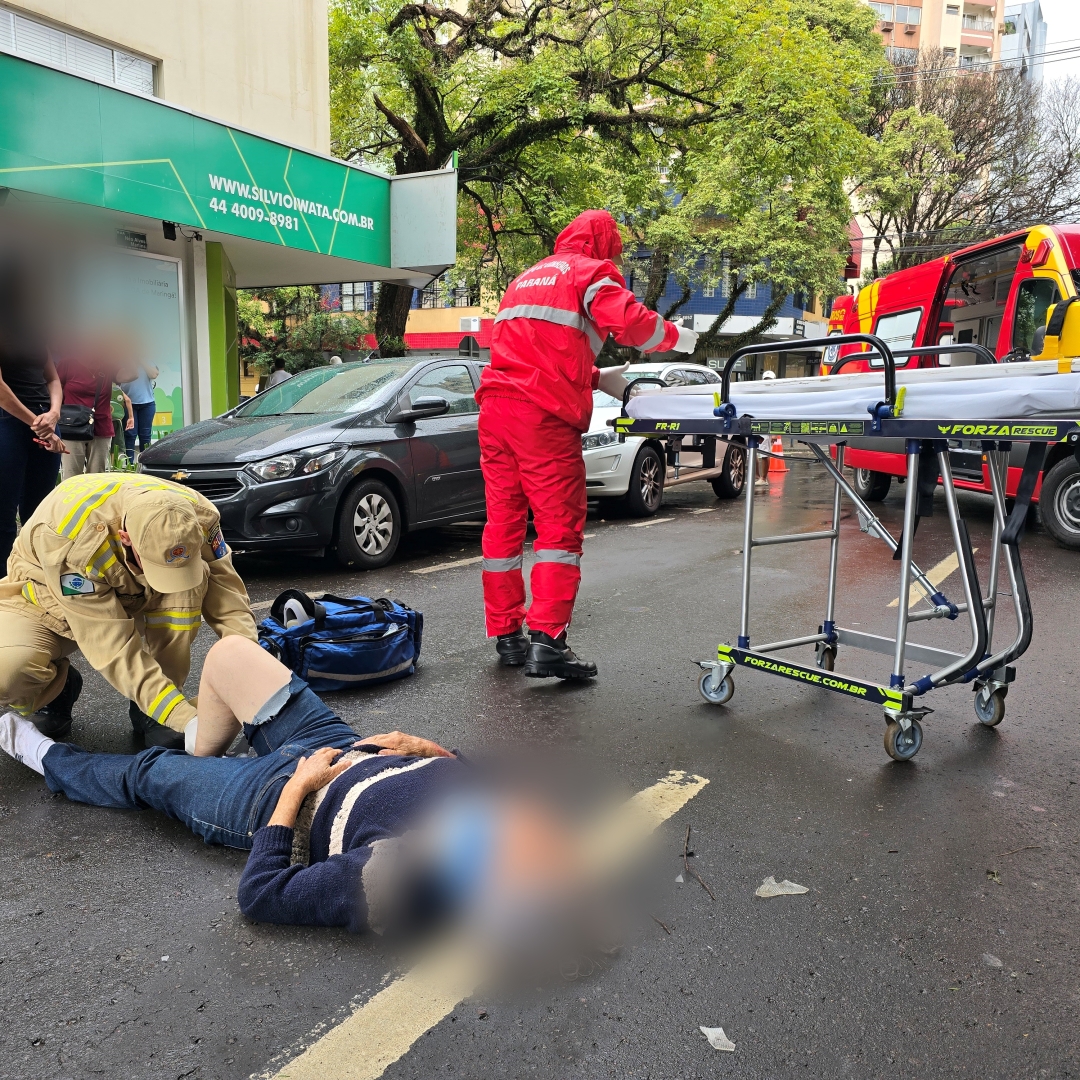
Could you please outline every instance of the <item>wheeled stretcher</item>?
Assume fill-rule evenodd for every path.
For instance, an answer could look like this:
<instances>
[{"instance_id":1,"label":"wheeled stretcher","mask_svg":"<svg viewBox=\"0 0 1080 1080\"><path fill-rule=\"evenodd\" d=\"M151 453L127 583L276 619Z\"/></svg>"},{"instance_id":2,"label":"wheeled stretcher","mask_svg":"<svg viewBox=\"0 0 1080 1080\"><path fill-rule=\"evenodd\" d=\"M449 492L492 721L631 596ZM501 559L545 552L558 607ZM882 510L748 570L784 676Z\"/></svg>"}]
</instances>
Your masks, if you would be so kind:
<instances>
[{"instance_id":1,"label":"wheeled stretcher","mask_svg":"<svg viewBox=\"0 0 1080 1080\"><path fill-rule=\"evenodd\" d=\"M694 661L702 668L699 689L706 702L723 705L733 697L736 666L803 682L880 706L885 716L885 750L896 760L912 759L922 744L921 720L932 710L919 703L931 689L954 683L972 683L978 720L991 727L1003 720L1008 687L1015 677L1014 662L1026 652L1032 636L1032 615L1020 554L1020 538L1049 442L1067 442L1080 462L1080 369L1073 373L1071 361L998 365L978 345L934 346L895 352L874 335L856 334L747 347L734 352L725 365L719 394L707 387L634 392L634 383L614 428L622 435L646 436L677 444L687 436L739 439L747 448L740 626L736 644L719 644L716 660ZM822 620L816 631L751 647L752 552L767 545L829 542L828 579ZM780 434L808 445L814 462L833 482L832 519L829 529L771 536L754 536L755 466L761 443ZM835 619L842 498L854 504L862 531L881 540L898 563L899 588L895 638L888 638L840 626ZM904 514L900 537L894 537L843 475L845 446L864 438L904 440L907 462ZM949 439L979 440L987 460L994 508L989 574L985 593L977 574L968 528L958 508L949 455ZM881 371L732 386L731 371L742 357L763 352L821 350L851 344L870 346L857 357L881 365ZM929 515L938 480L943 486L953 545L959 565L962 598L950 598L930 581L912 557L919 517ZM906 640L911 623L963 617L970 627L970 646L963 654ZM863 649L893 657L887 685L835 672L839 647ZM975 366L897 372L895 358L928 353L979 354ZM1013 442L1030 444L1012 512L1006 513L1005 478ZM996 652L992 643L1000 599L1009 598L1015 618L1016 636ZM777 658L788 649L814 648L813 664ZM912 588L925 599L925 606L911 609ZM911 678L907 670L916 663L927 673Z\"/></svg>"}]
</instances>

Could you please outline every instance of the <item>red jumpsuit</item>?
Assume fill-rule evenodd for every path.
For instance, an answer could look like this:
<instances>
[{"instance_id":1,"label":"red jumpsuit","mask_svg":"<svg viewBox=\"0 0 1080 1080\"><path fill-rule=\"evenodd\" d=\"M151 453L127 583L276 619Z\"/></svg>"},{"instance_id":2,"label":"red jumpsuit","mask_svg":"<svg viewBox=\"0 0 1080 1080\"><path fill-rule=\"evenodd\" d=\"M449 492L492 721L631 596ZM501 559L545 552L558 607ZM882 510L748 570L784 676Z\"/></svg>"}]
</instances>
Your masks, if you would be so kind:
<instances>
[{"instance_id":1,"label":"red jumpsuit","mask_svg":"<svg viewBox=\"0 0 1080 1080\"><path fill-rule=\"evenodd\" d=\"M609 333L620 343L644 351L670 350L678 339L678 327L637 302L612 259L622 252L621 238L614 220L605 210L581 213L557 238L553 254L517 277L509 286L494 323L490 365L484 370L477 396L480 402L479 437L487 506L487 522L483 536L483 582L488 636L499 636L518 632L526 618L522 561L529 508L534 514L536 562L531 573L532 604L527 615L529 628L557 638L569 625L580 580L580 562L586 513L585 469L580 436L588 429L599 371L593 364Z\"/></svg>"}]
</instances>

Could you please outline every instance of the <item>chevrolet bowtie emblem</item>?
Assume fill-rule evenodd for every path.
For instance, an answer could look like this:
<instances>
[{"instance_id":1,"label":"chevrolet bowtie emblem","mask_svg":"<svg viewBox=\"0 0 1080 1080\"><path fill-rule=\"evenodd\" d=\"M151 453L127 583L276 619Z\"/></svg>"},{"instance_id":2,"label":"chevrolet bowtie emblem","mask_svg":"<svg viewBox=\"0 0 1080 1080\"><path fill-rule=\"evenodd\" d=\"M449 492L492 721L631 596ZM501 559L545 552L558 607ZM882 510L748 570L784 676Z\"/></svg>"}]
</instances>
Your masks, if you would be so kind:
<instances>
[{"instance_id":1,"label":"chevrolet bowtie emblem","mask_svg":"<svg viewBox=\"0 0 1080 1080\"><path fill-rule=\"evenodd\" d=\"M179 470L172 474L170 478L174 481L183 482L190 478L191 474L189 471Z\"/></svg>"}]
</instances>

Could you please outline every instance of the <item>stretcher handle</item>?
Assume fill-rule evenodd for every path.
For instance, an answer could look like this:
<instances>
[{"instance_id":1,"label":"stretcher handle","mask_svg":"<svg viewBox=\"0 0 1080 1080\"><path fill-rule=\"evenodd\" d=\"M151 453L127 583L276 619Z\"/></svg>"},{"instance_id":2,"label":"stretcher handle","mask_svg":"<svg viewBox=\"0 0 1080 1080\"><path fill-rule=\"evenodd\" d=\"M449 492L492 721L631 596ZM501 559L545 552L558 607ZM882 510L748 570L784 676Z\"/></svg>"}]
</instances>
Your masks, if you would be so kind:
<instances>
[{"instance_id":1,"label":"stretcher handle","mask_svg":"<svg viewBox=\"0 0 1080 1080\"><path fill-rule=\"evenodd\" d=\"M818 350L850 344L868 344L874 352L884 360L885 404L891 408L896 402L896 379L894 354L883 340L875 335L865 334L844 334L814 339L797 339L793 341L764 343L746 346L735 351L727 361L722 373L721 405L727 404L729 399L730 376L736 362L744 356L767 353Z\"/></svg>"},{"instance_id":2,"label":"stretcher handle","mask_svg":"<svg viewBox=\"0 0 1080 1080\"><path fill-rule=\"evenodd\" d=\"M906 357L952 353L971 353L975 355L977 364L994 364L998 362L996 357L986 347L973 343L951 345L932 345L893 351L894 359ZM830 369L829 374L837 374L848 362L874 359L879 358L879 353L870 351L854 354L840 358Z\"/></svg>"}]
</instances>

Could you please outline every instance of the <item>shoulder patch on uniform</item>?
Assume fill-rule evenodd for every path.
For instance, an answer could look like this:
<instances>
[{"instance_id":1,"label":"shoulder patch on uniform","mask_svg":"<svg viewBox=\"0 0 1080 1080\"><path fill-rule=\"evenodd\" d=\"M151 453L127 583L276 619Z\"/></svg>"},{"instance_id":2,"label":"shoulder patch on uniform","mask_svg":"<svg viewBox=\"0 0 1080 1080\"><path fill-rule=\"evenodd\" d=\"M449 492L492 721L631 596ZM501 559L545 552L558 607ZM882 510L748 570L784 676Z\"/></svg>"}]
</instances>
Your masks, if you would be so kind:
<instances>
[{"instance_id":1,"label":"shoulder patch on uniform","mask_svg":"<svg viewBox=\"0 0 1080 1080\"><path fill-rule=\"evenodd\" d=\"M207 543L211 548L216 559L221 559L225 557L227 553L227 548L220 527L215 527L210 533L207 538Z\"/></svg>"},{"instance_id":2,"label":"shoulder patch on uniform","mask_svg":"<svg viewBox=\"0 0 1080 1080\"><path fill-rule=\"evenodd\" d=\"M60 575L61 593L65 596L94 595L95 591L94 583L83 575L75 573Z\"/></svg>"}]
</instances>

